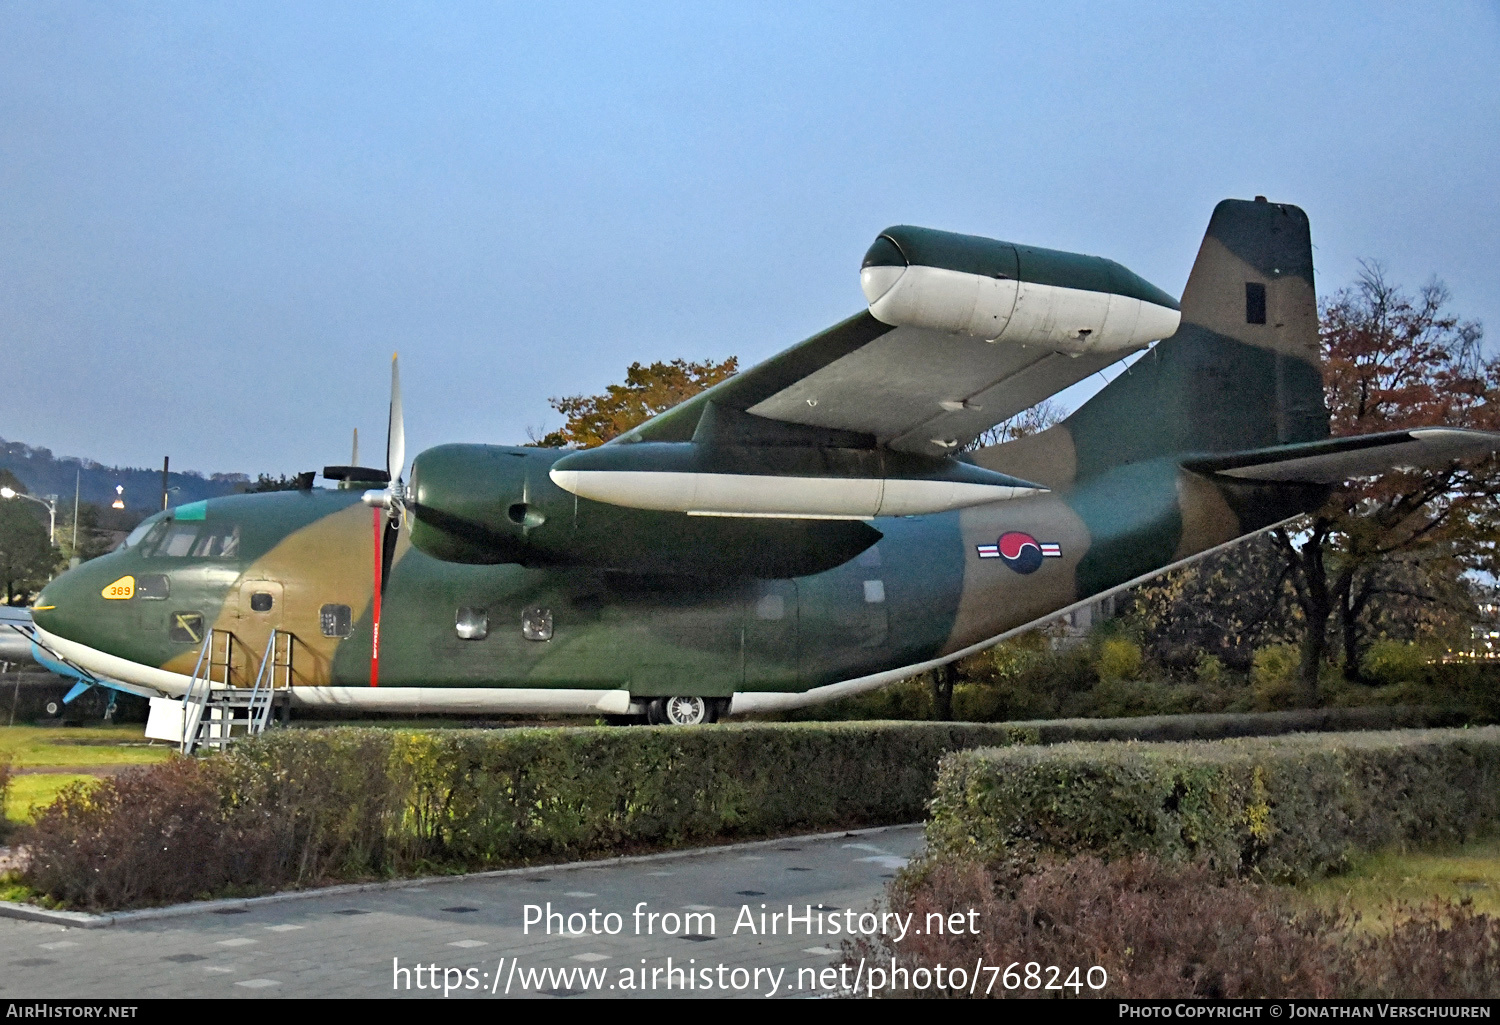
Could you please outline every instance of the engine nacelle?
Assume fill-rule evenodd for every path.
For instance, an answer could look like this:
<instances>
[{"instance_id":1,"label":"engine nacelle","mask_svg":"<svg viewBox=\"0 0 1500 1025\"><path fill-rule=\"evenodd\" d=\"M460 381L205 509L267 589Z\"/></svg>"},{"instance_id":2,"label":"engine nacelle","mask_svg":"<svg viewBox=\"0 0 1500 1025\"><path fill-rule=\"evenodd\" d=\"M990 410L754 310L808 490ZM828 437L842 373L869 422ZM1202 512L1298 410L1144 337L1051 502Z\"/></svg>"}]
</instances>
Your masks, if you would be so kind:
<instances>
[{"instance_id":1,"label":"engine nacelle","mask_svg":"<svg viewBox=\"0 0 1500 1025\"><path fill-rule=\"evenodd\" d=\"M1178 304L1169 295L1112 260L915 227L899 226L885 230L865 255L860 280L872 316L886 324L973 335L994 342L1036 345L1071 353L1128 352L1175 333L1181 318Z\"/></svg>"},{"instance_id":2,"label":"engine nacelle","mask_svg":"<svg viewBox=\"0 0 1500 1025\"><path fill-rule=\"evenodd\" d=\"M582 566L633 573L784 578L821 572L849 561L881 538L880 531L859 521L704 517L604 504L574 495L555 485L548 474L554 463L572 453L556 449L450 444L423 451L413 464L409 498L412 544L427 555L450 562L487 565L513 563L531 566Z\"/></svg>"}]
</instances>

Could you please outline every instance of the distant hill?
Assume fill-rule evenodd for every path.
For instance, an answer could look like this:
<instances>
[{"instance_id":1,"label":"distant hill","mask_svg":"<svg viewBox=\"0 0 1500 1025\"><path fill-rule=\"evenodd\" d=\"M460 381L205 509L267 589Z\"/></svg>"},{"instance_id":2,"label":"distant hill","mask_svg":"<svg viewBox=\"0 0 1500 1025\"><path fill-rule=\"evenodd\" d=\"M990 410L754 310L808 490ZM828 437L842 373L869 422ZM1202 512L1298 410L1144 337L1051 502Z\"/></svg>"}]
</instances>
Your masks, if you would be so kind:
<instances>
[{"instance_id":1,"label":"distant hill","mask_svg":"<svg viewBox=\"0 0 1500 1025\"><path fill-rule=\"evenodd\" d=\"M9 470L35 496L58 495L60 507L72 500L78 474L81 501L95 504L107 510L114 499L117 484L125 487L123 498L129 511L145 514L161 509L161 468L108 467L91 460L75 457L55 457L50 450L0 438L0 469ZM248 475L241 473L218 473L208 477L196 472L174 472L169 473L168 487L180 489L171 494L172 505L238 493L247 489L252 482Z\"/></svg>"}]
</instances>

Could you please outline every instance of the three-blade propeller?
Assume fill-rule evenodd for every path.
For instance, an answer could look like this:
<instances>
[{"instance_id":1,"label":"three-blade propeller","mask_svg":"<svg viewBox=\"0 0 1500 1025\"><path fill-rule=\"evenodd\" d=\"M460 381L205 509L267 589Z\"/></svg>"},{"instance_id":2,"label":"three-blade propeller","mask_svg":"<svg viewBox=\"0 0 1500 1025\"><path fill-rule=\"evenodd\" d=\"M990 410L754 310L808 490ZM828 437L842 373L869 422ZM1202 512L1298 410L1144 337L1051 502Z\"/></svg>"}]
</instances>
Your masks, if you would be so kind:
<instances>
[{"instance_id":1,"label":"three-blade propeller","mask_svg":"<svg viewBox=\"0 0 1500 1025\"><path fill-rule=\"evenodd\" d=\"M387 510L398 524L404 514L406 496L403 477L405 458L405 437L399 374L398 354L393 354L391 373L391 391L388 421L386 467L390 482L388 488L364 492L362 499L365 504Z\"/></svg>"},{"instance_id":2,"label":"three-blade propeller","mask_svg":"<svg viewBox=\"0 0 1500 1025\"><path fill-rule=\"evenodd\" d=\"M406 504L406 493L402 476L405 462L405 440L400 388L398 357L393 353L391 387L387 439L387 468L390 483L386 489L366 491L361 500L373 508L374 550L374 584L372 598L372 623L371 687L378 686L380 637L381 601L389 576Z\"/></svg>"}]
</instances>

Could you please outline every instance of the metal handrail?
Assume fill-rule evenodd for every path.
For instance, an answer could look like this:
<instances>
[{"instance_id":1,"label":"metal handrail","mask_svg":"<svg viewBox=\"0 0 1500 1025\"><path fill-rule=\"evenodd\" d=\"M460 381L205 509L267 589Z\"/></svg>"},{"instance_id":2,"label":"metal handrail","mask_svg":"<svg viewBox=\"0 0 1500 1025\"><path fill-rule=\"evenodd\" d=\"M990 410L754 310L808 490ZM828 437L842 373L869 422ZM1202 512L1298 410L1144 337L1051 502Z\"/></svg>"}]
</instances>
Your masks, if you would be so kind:
<instances>
[{"instance_id":1,"label":"metal handrail","mask_svg":"<svg viewBox=\"0 0 1500 1025\"><path fill-rule=\"evenodd\" d=\"M222 749L234 740L236 727L243 730L242 737L261 734L269 724L277 691L289 688L292 682L295 634L273 627L248 694L245 689L231 686L234 634L230 631L210 630L200 650L188 688L183 698L184 711L182 751L190 755L200 744ZM212 659L215 635L220 633L225 637L224 686L215 699L212 672L216 664ZM218 726L218 736L203 737L204 717L211 705L216 709L219 717L210 719L210 723ZM284 670L282 686L277 688L276 669ZM234 717L235 708L245 708L244 719ZM284 638L285 660L278 660Z\"/></svg>"},{"instance_id":2,"label":"metal handrail","mask_svg":"<svg viewBox=\"0 0 1500 1025\"><path fill-rule=\"evenodd\" d=\"M268 722L276 691L275 670L280 667L286 669L283 689L290 687L291 683L293 645L296 638L290 633L273 627L249 698L249 731L252 736L263 732ZM279 637L286 637L286 661L280 664L276 660Z\"/></svg>"},{"instance_id":3,"label":"metal handrail","mask_svg":"<svg viewBox=\"0 0 1500 1025\"><path fill-rule=\"evenodd\" d=\"M183 726L179 749L181 754L191 754L197 745L200 726L212 687L211 673L212 669L212 645L216 630L210 627L205 636L188 687L182 698L183 712ZM198 694L200 679L203 683L202 692Z\"/></svg>"}]
</instances>

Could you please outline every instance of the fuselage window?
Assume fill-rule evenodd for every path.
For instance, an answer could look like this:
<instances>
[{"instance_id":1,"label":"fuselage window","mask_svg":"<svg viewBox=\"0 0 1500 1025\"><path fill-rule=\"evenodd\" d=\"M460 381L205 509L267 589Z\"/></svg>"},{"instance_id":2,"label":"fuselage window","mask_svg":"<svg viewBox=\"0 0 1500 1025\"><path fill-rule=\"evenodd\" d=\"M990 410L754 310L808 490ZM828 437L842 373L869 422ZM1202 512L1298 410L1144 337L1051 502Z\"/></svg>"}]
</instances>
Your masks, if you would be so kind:
<instances>
[{"instance_id":1,"label":"fuselage window","mask_svg":"<svg viewBox=\"0 0 1500 1025\"><path fill-rule=\"evenodd\" d=\"M143 574L137 576L134 597L141 599L163 600L169 597L170 591L168 576L160 574Z\"/></svg>"},{"instance_id":2,"label":"fuselage window","mask_svg":"<svg viewBox=\"0 0 1500 1025\"><path fill-rule=\"evenodd\" d=\"M324 604L320 610L320 625L322 634L326 637L345 638L350 635L352 628L352 616L350 606L339 604Z\"/></svg>"},{"instance_id":3,"label":"fuselage window","mask_svg":"<svg viewBox=\"0 0 1500 1025\"><path fill-rule=\"evenodd\" d=\"M169 626L168 633L171 641L181 643L201 643L203 639L203 615L196 612L174 612L169 618Z\"/></svg>"},{"instance_id":4,"label":"fuselage window","mask_svg":"<svg viewBox=\"0 0 1500 1025\"><path fill-rule=\"evenodd\" d=\"M272 594L268 592L255 592L251 594L250 603L250 607L252 611L259 613L263 613L271 611L274 603L274 599Z\"/></svg>"},{"instance_id":5,"label":"fuselage window","mask_svg":"<svg viewBox=\"0 0 1500 1025\"><path fill-rule=\"evenodd\" d=\"M525 639L532 641L549 641L553 636L553 617L550 609L542 607L530 607L523 612L522 623L522 632Z\"/></svg>"},{"instance_id":6,"label":"fuselage window","mask_svg":"<svg viewBox=\"0 0 1500 1025\"><path fill-rule=\"evenodd\" d=\"M488 623L487 610L483 608L463 607L457 610L455 620L455 630L458 637L462 639L474 640L486 638L488 631Z\"/></svg>"}]
</instances>

